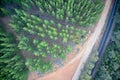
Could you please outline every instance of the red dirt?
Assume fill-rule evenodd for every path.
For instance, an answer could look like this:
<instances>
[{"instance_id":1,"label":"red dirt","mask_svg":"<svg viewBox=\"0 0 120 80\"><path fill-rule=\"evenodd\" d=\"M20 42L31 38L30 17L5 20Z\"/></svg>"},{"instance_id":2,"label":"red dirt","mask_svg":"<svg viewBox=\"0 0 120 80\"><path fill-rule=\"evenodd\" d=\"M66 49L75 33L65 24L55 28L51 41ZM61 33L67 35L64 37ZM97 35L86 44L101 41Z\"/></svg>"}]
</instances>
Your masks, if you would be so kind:
<instances>
[{"instance_id":1,"label":"red dirt","mask_svg":"<svg viewBox=\"0 0 120 80\"><path fill-rule=\"evenodd\" d=\"M42 77L38 76L37 73L33 72L29 74L28 79L29 80L72 80L72 78L78 66L81 59L81 56L80 58L81 55L75 55L79 53L80 53L81 47L82 49L81 45L80 45L76 46L75 52L74 50L70 55L69 53L67 56L67 58L65 62L64 61L64 66L62 66L62 67L58 69L53 71L53 72L46 74ZM8 24L8 20L6 22L6 18L5 20L2 20L5 22L5 27L6 26L8 27L8 25L6 25L6 24ZM6 28L7 32L10 32L8 30L10 29ZM79 49L79 51L76 50ZM87 39L89 39L88 37Z\"/></svg>"},{"instance_id":2,"label":"red dirt","mask_svg":"<svg viewBox=\"0 0 120 80\"><path fill-rule=\"evenodd\" d=\"M34 74L30 75L28 80L71 80L73 75L74 75L74 73L79 63L80 59L77 59L74 63L65 65L65 66L53 72L52 74L50 73L40 78L39 79L37 75L33 73ZM57 75L56 76L56 74L57 74ZM53 76L54 76L54 77L53 78Z\"/></svg>"},{"instance_id":3,"label":"red dirt","mask_svg":"<svg viewBox=\"0 0 120 80\"><path fill-rule=\"evenodd\" d=\"M84 53L85 52L87 52L82 50L84 52L82 54L80 54L76 55L77 56L73 55L74 54L75 54L74 51L71 55L70 53L68 57L69 57L69 60L66 61L69 63L64 64L64 66L52 72L47 74L42 77L37 76L37 74L32 73L34 74L31 73L28 78L28 80L72 80L73 76L75 72L78 67L79 64L82 59L83 61L83 59L82 55L86 55ZM109 9L109 5L107 4L106 3L106 8L105 7L106 10L104 10L104 11L102 14L103 17L105 17L100 20L100 22L98 26L97 24L98 28L99 26L100 28L100 30L98 30L99 33L98 34L101 32L99 31L102 30L102 27L101 27L100 26L100 23L102 24L105 22L101 22L105 20L101 20L103 19L107 19L105 18L106 16L106 14L104 14L105 11L108 10ZM88 39L86 42L86 44L84 44L83 48L85 49L83 50L87 50L85 48L88 48L86 47L88 43L89 38L92 36L88 36L90 37L86 39ZM111 3L111 1L110 0L106 0L106 2ZM91 40L95 38L93 37L89 42L93 41ZM85 63L81 63L81 68L82 66L82 65ZM81 46L77 46L80 47L81 49ZM75 56L74 59L73 56ZM89 46L88 49L90 46L89 44ZM80 51L79 49L79 51L78 54ZM96 29L98 29L97 27ZM96 33L96 30L95 31Z\"/></svg>"},{"instance_id":4,"label":"red dirt","mask_svg":"<svg viewBox=\"0 0 120 80\"><path fill-rule=\"evenodd\" d=\"M56 69L51 73L46 74L42 77L40 77L36 74L38 73L32 72L30 73L28 77L28 80L56 80L57 77L57 80L70 80L72 77L73 74L74 76L74 73L79 63L80 59L76 59L74 63L67 63L70 62L76 55L77 54L78 54L81 48L81 45L77 45L74 51L71 53L67 55L67 59L64 61L64 65L66 65L61 67L61 68ZM63 76L63 72L65 75L66 76ZM79 51L76 50L79 49ZM55 75L55 77L52 76ZM69 79L68 78L69 76Z\"/></svg>"}]
</instances>

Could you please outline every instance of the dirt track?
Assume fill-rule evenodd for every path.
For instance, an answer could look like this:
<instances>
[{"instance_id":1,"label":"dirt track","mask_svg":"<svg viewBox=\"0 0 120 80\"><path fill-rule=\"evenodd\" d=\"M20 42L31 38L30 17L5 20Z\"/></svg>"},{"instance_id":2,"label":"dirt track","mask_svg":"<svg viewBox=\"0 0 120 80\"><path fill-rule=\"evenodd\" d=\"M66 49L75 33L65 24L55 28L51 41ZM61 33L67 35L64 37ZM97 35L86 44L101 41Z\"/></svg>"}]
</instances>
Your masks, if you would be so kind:
<instances>
[{"instance_id":1,"label":"dirt track","mask_svg":"<svg viewBox=\"0 0 120 80\"><path fill-rule=\"evenodd\" d=\"M74 73L75 73L76 76L79 75L80 71L80 70L83 66L90 53L92 49L92 48L99 37L104 26L106 18L108 14L112 0L106 0L106 3L100 19L97 25L96 26L95 30L94 31L88 39L83 46L83 47L79 53L80 54L76 55L76 57L68 63L59 69L51 73L44 75L46 76L40 77L34 74L30 74L28 80L72 80L72 77L73 79L74 80L77 80L78 77L75 77L74 78L73 77ZM76 71L77 68L77 73Z\"/></svg>"}]
</instances>

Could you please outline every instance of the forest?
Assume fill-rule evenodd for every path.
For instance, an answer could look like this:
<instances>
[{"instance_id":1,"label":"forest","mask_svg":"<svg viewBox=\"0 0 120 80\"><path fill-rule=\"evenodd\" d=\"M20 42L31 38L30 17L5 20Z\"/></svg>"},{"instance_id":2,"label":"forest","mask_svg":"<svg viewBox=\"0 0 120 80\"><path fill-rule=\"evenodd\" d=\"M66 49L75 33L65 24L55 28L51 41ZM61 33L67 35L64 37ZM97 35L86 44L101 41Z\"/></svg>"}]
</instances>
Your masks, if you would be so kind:
<instances>
[{"instance_id":1,"label":"forest","mask_svg":"<svg viewBox=\"0 0 120 80\"><path fill-rule=\"evenodd\" d=\"M110 39L108 43L106 49L105 47L105 51L103 50L104 53L103 54L101 57L98 57L98 52L96 48L93 48L93 52L92 50L91 54L87 60L85 64L83 69L81 71L79 78L79 80L120 80L120 2L119 0L117 11L114 17L113 29L112 34L108 37L110 37ZM97 65L96 63L99 59L99 63ZM93 76L93 72L94 70L95 74ZM97 68L93 67L96 66L97 66Z\"/></svg>"},{"instance_id":2,"label":"forest","mask_svg":"<svg viewBox=\"0 0 120 80\"><path fill-rule=\"evenodd\" d=\"M47 0L3 0L1 1L0 2L0 20L1 20L7 17L9 21L6 25L1 22L0 25L0 76L0 80L27 80L28 73L31 72L38 72L42 74L48 73L54 70L54 65L56 64L54 60L58 59L62 61L66 59L67 54L68 54L73 51L75 46L78 44L82 44L84 43L86 39L86 35L88 35L89 30L99 19L101 11L102 12L104 3L100 0ZM97 58L94 59L90 61L93 62L97 60ZM93 66L88 66L91 70ZM93 57L97 55L95 54L94 53Z\"/></svg>"},{"instance_id":3,"label":"forest","mask_svg":"<svg viewBox=\"0 0 120 80\"><path fill-rule=\"evenodd\" d=\"M119 1L118 10L115 17L115 25L114 29L112 33L112 35L110 39L109 44L108 44L104 54L103 55L102 59L98 68L95 76L93 80L120 80L120 3Z\"/></svg>"}]
</instances>

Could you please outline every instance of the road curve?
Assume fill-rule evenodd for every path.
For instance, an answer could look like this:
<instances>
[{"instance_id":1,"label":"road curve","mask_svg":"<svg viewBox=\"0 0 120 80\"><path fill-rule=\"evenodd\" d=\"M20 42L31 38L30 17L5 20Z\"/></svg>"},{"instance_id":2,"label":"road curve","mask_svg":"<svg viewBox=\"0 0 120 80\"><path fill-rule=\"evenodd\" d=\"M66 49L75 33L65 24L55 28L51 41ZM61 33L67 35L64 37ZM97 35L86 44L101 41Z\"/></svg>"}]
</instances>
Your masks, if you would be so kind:
<instances>
[{"instance_id":1,"label":"road curve","mask_svg":"<svg viewBox=\"0 0 120 80\"><path fill-rule=\"evenodd\" d=\"M42 77L36 76L36 78L34 79L30 78L27 80L70 80L74 79L72 80L78 80L73 78L74 74L75 72L76 74L76 70L79 70L80 71L84 65L84 64L88 57L90 53L91 52L94 45L97 40L98 40L101 33L103 29L107 16L109 12L112 1L113 0L106 0L105 6L103 12L102 11L101 17L96 27L95 28L94 32L93 32L89 38L85 43L83 46L83 49L82 47L81 52L80 50L77 56L76 54L76 56L72 61L65 65L61 68L51 73L47 74L46 75ZM29 76L31 76L30 74Z\"/></svg>"}]
</instances>

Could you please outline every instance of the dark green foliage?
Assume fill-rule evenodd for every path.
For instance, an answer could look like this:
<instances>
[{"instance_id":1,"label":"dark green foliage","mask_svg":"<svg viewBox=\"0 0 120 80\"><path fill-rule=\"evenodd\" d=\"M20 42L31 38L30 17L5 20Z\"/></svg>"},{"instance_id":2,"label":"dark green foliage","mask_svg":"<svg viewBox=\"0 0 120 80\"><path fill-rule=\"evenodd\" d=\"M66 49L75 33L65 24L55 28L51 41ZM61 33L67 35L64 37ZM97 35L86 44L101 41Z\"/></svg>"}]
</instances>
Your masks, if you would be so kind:
<instances>
[{"instance_id":1,"label":"dark green foliage","mask_svg":"<svg viewBox=\"0 0 120 80\"><path fill-rule=\"evenodd\" d=\"M2 17L6 15L8 15L8 17L11 13L11 12L4 8L0 7L0 17Z\"/></svg>"},{"instance_id":2,"label":"dark green foliage","mask_svg":"<svg viewBox=\"0 0 120 80\"><path fill-rule=\"evenodd\" d=\"M120 28L117 28L117 31L113 33L112 39L111 40L115 43L117 48L120 49Z\"/></svg>"},{"instance_id":3,"label":"dark green foliage","mask_svg":"<svg viewBox=\"0 0 120 80\"><path fill-rule=\"evenodd\" d=\"M97 70L96 74L93 80L116 80L120 79L120 26L119 28L120 24L120 10L119 12L120 8L120 4L118 10L118 11L115 17L116 17L115 22L115 28L113 33L109 44L102 59L101 63Z\"/></svg>"},{"instance_id":4,"label":"dark green foliage","mask_svg":"<svg viewBox=\"0 0 120 80\"><path fill-rule=\"evenodd\" d=\"M97 19L101 11L102 11L103 5L101 0L97 0L93 2L92 0L67 0L68 1L60 0L55 0L57 1L51 0L37 0L39 1L32 1L35 2L35 3L39 9L40 13L45 14L43 13L48 13L48 14L53 16L57 18L55 19L61 20L65 20L66 22L70 22L74 24L76 24L76 23L80 26L90 26L95 22L96 22Z\"/></svg>"},{"instance_id":5,"label":"dark green foliage","mask_svg":"<svg viewBox=\"0 0 120 80\"><path fill-rule=\"evenodd\" d=\"M95 77L96 78L92 80L112 80L112 78L109 73L104 67L105 66L101 66L99 69L99 73L98 71Z\"/></svg>"},{"instance_id":6,"label":"dark green foliage","mask_svg":"<svg viewBox=\"0 0 120 80\"><path fill-rule=\"evenodd\" d=\"M84 66L84 67L81 71L81 73L79 79L80 80L91 80L92 76L91 78L91 71L94 67L95 62L98 60L98 52L97 51L93 51L89 57L87 61Z\"/></svg>"},{"instance_id":7,"label":"dark green foliage","mask_svg":"<svg viewBox=\"0 0 120 80\"><path fill-rule=\"evenodd\" d=\"M26 80L27 78L27 70L24 63L25 63L23 59L22 61L22 57L20 55L16 54L18 50L14 40L12 37L14 36L9 34L7 34L1 27L3 26L0 26L0 80Z\"/></svg>"},{"instance_id":8,"label":"dark green foliage","mask_svg":"<svg viewBox=\"0 0 120 80\"><path fill-rule=\"evenodd\" d=\"M15 31L17 43L13 38L12 39L13 35L9 35L4 32L5 31L0 31L0 72L1 72L0 76L0 80L26 80L27 70L24 63L27 63L26 64L30 71L38 71L42 73L45 73L52 70L53 66L52 67L52 62L48 62L50 61L45 59L50 57L55 58L60 58L65 59L67 53L71 52L75 44L78 44L83 42L87 33L85 26L91 26L97 19L99 15L102 10L103 6L102 2L98 2L101 0L94 1L90 0L3 0L1 1L0 2L0 12L1 10L0 16L4 17L2 16L8 15L6 16L12 15L11 18L9 26ZM27 61L25 62L25 61L21 55L19 55L18 50L25 51L29 53L31 53L32 57L38 57L36 58L28 58L28 59L25 57ZM90 68L91 70L93 66L91 63L94 63L95 58L90 64L87 65L87 67L92 67ZM87 77L89 78L88 74Z\"/></svg>"},{"instance_id":9,"label":"dark green foliage","mask_svg":"<svg viewBox=\"0 0 120 80\"><path fill-rule=\"evenodd\" d=\"M76 28L76 29L72 26L65 25L67 26L63 27L63 25L59 23L58 25L55 25L55 22L51 20L51 21L46 20L42 20L42 19L34 15L30 15L26 13L26 12L22 10L17 10L16 8L16 11L17 15L14 15L12 16L14 20L9 24L17 33L18 35L19 42L18 46L20 50L21 49L33 52L35 55L36 56L41 56L45 57L49 54L56 58L63 58L63 55L64 57L66 53L70 53L67 51L71 51L73 49L69 47L71 46L69 45L65 45L66 43L72 41L70 42L80 43L83 38L85 37L87 31ZM68 46L71 50L67 50ZM57 27L59 28L56 28Z\"/></svg>"},{"instance_id":10,"label":"dark green foliage","mask_svg":"<svg viewBox=\"0 0 120 80\"><path fill-rule=\"evenodd\" d=\"M5 6L7 4L18 4L24 0L1 0L0 2L0 6Z\"/></svg>"},{"instance_id":11,"label":"dark green foliage","mask_svg":"<svg viewBox=\"0 0 120 80\"><path fill-rule=\"evenodd\" d=\"M14 10L14 8L22 8L20 6L22 1L25 1L23 0L1 0L0 3L0 17L9 16L15 13Z\"/></svg>"},{"instance_id":12,"label":"dark green foliage","mask_svg":"<svg viewBox=\"0 0 120 80\"><path fill-rule=\"evenodd\" d=\"M93 80L118 80L120 77L120 36L119 38L120 34L120 27L116 26L111 38L111 40L105 52L100 65L97 70L96 74Z\"/></svg>"},{"instance_id":13,"label":"dark green foliage","mask_svg":"<svg viewBox=\"0 0 120 80\"><path fill-rule=\"evenodd\" d=\"M112 44L108 45L113 47L112 48L108 47L102 60L100 66L97 71L96 76L95 74L95 79L93 80L102 80L100 79L109 80L117 80L119 77L120 79L119 75L120 77L120 62L119 58L120 60L120 55L118 51L114 50L113 46L114 48L115 46L113 44L111 45ZM109 78L111 79L108 79Z\"/></svg>"},{"instance_id":14,"label":"dark green foliage","mask_svg":"<svg viewBox=\"0 0 120 80\"><path fill-rule=\"evenodd\" d=\"M24 36L19 36L18 39L19 37L20 41L18 45L18 48L21 49L29 51L33 50L32 49L32 47L28 44L30 44L29 41L30 41L29 38L28 38Z\"/></svg>"}]
</instances>

